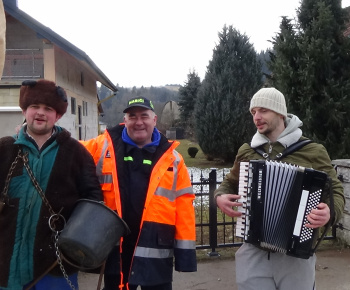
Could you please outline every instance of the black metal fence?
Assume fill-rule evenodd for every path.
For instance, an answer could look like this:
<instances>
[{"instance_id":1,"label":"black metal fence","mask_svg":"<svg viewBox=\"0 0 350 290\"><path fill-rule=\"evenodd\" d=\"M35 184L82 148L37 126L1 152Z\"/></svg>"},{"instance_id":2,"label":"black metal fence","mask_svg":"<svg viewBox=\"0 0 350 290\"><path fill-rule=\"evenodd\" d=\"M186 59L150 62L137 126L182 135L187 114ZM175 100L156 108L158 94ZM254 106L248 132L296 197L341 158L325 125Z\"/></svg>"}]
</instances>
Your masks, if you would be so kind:
<instances>
[{"instance_id":1,"label":"black metal fence","mask_svg":"<svg viewBox=\"0 0 350 290\"><path fill-rule=\"evenodd\" d=\"M227 216L217 209L217 207L214 201L214 191L222 181L223 177L228 173L227 169L215 170L217 169L201 170L199 174L196 174L190 170L192 184L195 194L196 227L197 243L197 249L211 249L210 255L217 255L216 249L224 247L237 247L242 244L242 240L238 238L237 241L234 234L235 227L235 223L234 219Z\"/></svg>"},{"instance_id":2,"label":"black metal fence","mask_svg":"<svg viewBox=\"0 0 350 290\"><path fill-rule=\"evenodd\" d=\"M222 181L224 176L228 173L227 169L215 170L217 169L204 170L200 170L200 173L195 176L195 173L189 169L193 188L196 196L195 201L196 221L197 249L211 249L209 255L213 256L218 255L216 251L217 248L230 247L239 247L243 242L241 238L236 238L234 233L235 229L235 220L227 216L217 209L217 207L214 201L214 191ZM336 238L336 225L326 237L327 240Z\"/></svg>"}]
</instances>

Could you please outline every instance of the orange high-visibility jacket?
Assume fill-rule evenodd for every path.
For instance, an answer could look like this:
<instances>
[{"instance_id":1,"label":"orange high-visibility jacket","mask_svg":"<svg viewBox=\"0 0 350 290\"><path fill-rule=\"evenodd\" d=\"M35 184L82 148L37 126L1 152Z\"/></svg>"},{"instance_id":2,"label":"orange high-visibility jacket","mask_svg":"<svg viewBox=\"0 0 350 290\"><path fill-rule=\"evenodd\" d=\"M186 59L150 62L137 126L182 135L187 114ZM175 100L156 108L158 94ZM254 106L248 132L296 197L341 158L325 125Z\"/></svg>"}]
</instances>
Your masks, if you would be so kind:
<instances>
[{"instance_id":1,"label":"orange high-visibility jacket","mask_svg":"<svg viewBox=\"0 0 350 290\"><path fill-rule=\"evenodd\" d=\"M187 169L182 157L175 149L180 143L176 141L168 141L171 145L153 166L151 174L141 223L139 237L135 250L128 283L136 285L154 285L172 282L173 261L175 257L175 271L192 272L197 270L195 247L195 216L193 202L195 198ZM123 181L118 180L118 163L123 162L124 154L121 133L124 126L120 125L91 140L82 142L92 155L96 164L96 170L104 195L104 200L107 206L117 211L122 218L123 216L119 183ZM114 145L112 142L111 133L113 137Z\"/></svg>"}]
</instances>

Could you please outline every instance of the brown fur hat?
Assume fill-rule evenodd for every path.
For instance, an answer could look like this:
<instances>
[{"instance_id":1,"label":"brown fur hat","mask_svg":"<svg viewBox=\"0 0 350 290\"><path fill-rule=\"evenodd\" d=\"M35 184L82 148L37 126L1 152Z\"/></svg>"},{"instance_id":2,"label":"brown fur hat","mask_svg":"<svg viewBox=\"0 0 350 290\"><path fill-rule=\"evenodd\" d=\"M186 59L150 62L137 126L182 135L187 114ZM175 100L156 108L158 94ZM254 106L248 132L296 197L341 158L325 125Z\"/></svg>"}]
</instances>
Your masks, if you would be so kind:
<instances>
[{"instance_id":1,"label":"brown fur hat","mask_svg":"<svg viewBox=\"0 0 350 290\"><path fill-rule=\"evenodd\" d=\"M54 82L42 79L37 81L33 80L28 80L23 82L20 91L19 105L22 110L26 110L29 105L36 104L44 104L55 109L57 113L61 116L65 114L68 105L66 93L63 88L57 86Z\"/></svg>"}]
</instances>

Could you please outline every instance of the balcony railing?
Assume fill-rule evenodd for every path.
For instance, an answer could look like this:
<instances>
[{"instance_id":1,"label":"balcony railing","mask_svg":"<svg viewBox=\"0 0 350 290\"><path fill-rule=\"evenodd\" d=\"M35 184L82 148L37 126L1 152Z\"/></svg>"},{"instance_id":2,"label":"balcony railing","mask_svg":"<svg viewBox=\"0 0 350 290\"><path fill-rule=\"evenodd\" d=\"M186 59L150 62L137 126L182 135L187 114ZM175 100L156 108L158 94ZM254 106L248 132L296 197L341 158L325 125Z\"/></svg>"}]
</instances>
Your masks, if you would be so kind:
<instances>
[{"instance_id":1,"label":"balcony railing","mask_svg":"<svg viewBox=\"0 0 350 290\"><path fill-rule=\"evenodd\" d=\"M38 49L7 49L6 52L5 64L2 79L21 79L42 78L44 77L43 56L42 50Z\"/></svg>"}]
</instances>

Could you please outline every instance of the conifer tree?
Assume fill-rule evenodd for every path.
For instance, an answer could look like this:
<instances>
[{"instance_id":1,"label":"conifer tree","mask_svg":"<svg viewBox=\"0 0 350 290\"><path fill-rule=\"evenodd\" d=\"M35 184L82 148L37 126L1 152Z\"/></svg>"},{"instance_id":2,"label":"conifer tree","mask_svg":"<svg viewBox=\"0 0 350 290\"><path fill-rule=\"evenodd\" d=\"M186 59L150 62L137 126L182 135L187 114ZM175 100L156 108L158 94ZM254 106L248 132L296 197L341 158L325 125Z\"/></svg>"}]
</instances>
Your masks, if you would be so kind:
<instances>
[{"instance_id":1,"label":"conifer tree","mask_svg":"<svg viewBox=\"0 0 350 290\"><path fill-rule=\"evenodd\" d=\"M200 89L198 95L195 108L196 134L199 145L208 158L220 158L227 162L232 162L237 152L243 141L248 141L254 132L254 128L249 111L249 103L252 96L262 85L262 80L261 63L257 58L257 54L253 46L246 35L242 34L231 26L227 27L225 25L219 35L219 43L213 51L213 56L207 68L207 72Z\"/></svg>"},{"instance_id":2,"label":"conifer tree","mask_svg":"<svg viewBox=\"0 0 350 290\"><path fill-rule=\"evenodd\" d=\"M194 109L196 100L201 83L200 78L197 73L194 71L189 73L187 77L187 81L184 86L179 87L179 102L178 102L180 113L180 119L181 117L180 123L183 128L185 128L187 133L191 136L193 135L194 127Z\"/></svg>"},{"instance_id":3,"label":"conifer tree","mask_svg":"<svg viewBox=\"0 0 350 290\"><path fill-rule=\"evenodd\" d=\"M297 12L297 18L294 24L291 19L284 17L280 26L280 31L273 40L273 51L269 67L272 72L272 82L275 87L283 92L286 98L289 113L296 114L304 123L302 129L304 135L325 145L332 159L350 157L350 124L349 120L350 106L350 40L343 35L348 16L346 10L342 9L340 0L303 0Z\"/></svg>"}]
</instances>

